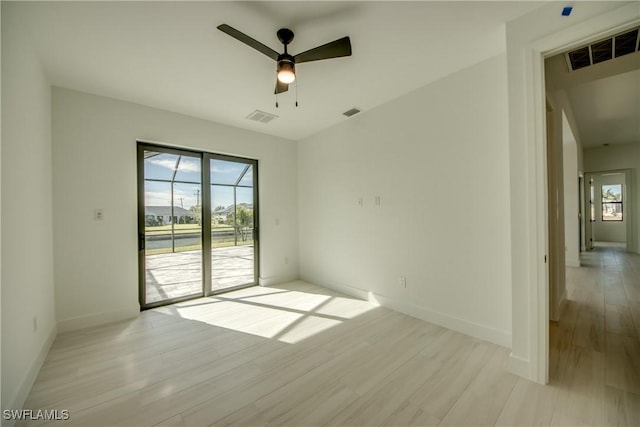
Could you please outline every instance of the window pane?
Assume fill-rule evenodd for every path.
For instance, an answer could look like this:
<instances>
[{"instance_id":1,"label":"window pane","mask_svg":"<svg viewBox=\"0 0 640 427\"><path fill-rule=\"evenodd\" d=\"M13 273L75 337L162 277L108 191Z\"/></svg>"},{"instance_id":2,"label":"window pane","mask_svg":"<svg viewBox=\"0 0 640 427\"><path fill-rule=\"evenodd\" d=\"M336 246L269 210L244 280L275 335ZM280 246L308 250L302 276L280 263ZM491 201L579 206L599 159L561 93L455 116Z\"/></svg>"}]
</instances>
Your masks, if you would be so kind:
<instances>
[{"instance_id":1,"label":"window pane","mask_svg":"<svg viewBox=\"0 0 640 427\"><path fill-rule=\"evenodd\" d=\"M623 221L622 203L603 203L603 208L602 215L603 213L602 221Z\"/></svg>"},{"instance_id":2,"label":"window pane","mask_svg":"<svg viewBox=\"0 0 640 427\"><path fill-rule=\"evenodd\" d=\"M253 166L249 166L243 177L239 183L239 185L253 187Z\"/></svg>"},{"instance_id":3,"label":"window pane","mask_svg":"<svg viewBox=\"0 0 640 427\"><path fill-rule=\"evenodd\" d=\"M248 165L243 163L219 160L211 160L210 169L211 167L211 184L218 184L235 185Z\"/></svg>"},{"instance_id":4,"label":"window pane","mask_svg":"<svg viewBox=\"0 0 640 427\"><path fill-rule=\"evenodd\" d=\"M602 202L622 202L622 184L618 184L614 185L602 185Z\"/></svg>"},{"instance_id":5,"label":"window pane","mask_svg":"<svg viewBox=\"0 0 640 427\"><path fill-rule=\"evenodd\" d=\"M145 151L144 169L145 179L153 179L166 180L170 181L172 177L177 163L180 156L172 154L155 152L149 151Z\"/></svg>"},{"instance_id":6,"label":"window pane","mask_svg":"<svg viewBox=\"0 0 640 427\"><path fill-rule=\"evenodd\" d=\"M237 190L237 208L236 206L237 222L238 226L249 229L253 229L253 188L248 188L238 187Z\"/></svg>"},{"instance_id":7,"label":"window pane","mask_svg":"<svg viewBox=\"0 0 640 427\"><path fill-rule=\"evenodd\" d=\"M201 160L197 158L181 156L181 157L175 177L175 181L184 181L188 182L201 183Z\"/></svg>"}]
</instances>

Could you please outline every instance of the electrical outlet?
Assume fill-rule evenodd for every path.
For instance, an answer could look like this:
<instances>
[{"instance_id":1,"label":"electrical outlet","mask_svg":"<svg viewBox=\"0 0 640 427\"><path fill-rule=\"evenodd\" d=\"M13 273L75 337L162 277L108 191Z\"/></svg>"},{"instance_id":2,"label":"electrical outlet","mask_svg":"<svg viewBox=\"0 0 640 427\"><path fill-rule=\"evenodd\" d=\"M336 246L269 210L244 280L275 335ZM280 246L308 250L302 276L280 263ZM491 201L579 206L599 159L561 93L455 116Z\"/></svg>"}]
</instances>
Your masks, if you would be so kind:
<instances>
[{"instance_id":1,"label":"electrical outlet","mask_svg":"<svg viewBox=\"0 0 640 427\"><path fill-rule=\"evenodd\" d=\"M399 282L400 286L404 288L408 287L407 286L406 279L406 277L400 277Z\"/></svg>"},{"instance_id":2,"label":"electrical outlet","mask_svg":"<svg viewBox=\"0 0 640 427\"><path fill-rule=\"evenodd\" d=\"M103 209L99 208L94 210L94 219L97 221L102 221L104 218L104 214Z\"/></svg>"},{"instance_id":3,"label":"electrical outlet","mask_svg":"<svg viewBox=\"0 0 640 427\"><path fill-rule=\"evenodd\" d=\"M381 197L379 196L375 196L374 201L376 206L380 206L381 204Z\"/></svg>"}]
</instances>

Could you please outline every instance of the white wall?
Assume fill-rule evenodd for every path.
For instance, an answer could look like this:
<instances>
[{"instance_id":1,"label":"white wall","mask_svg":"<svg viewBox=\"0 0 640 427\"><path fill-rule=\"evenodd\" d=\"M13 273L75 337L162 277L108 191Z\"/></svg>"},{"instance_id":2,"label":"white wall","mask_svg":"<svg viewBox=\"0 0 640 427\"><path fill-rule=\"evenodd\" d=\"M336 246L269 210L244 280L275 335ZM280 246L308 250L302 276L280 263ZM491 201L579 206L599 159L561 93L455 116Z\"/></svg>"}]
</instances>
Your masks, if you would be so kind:
<instances>
[{"instance_id":1,"label":"white wall","mask_svg":"<svg viewBox=\"0 0 640 427\"><path fill-rule=\"evenodd\" d=\"M134 315L138 310L136 140L156 141L172 145L259 159L259 171L261 230L261 282L268 284L297 278L297 207L296 144L289 141L134 104L59 88L53 88L53 168L56 307L60 330L72 329ZM93 221L93 215L95 208L104 209L104 221Z\"/></svg>"},{"instance_id":2,"label":"white wall","mask_svg":"<svg viewBox=\"0 0 640 427\"><path fill-rule=\"evenodd\" d=\"M511 371L538 382L545 383L548 378L548 325L546 283L546 267L543 260L546 250L546 194L544 176L544 97L542 53L577 43L600 32L608 31L633 22L640 17L636 2L576 2L571 17L561 17L562 5L551 1L528 14L507 23L507 53L509 108L509 128L511 248L513 339L510 367Z\"/></svg>"},{"instance_id":3,"label":"white wall","mask_svg":"<svg viewBox=\"0 0 640 427\"><path fill-rule=\"evenodd\" d=\"M633 208L632 215L628 217L630 230L627 236L627 250L634 252L639 252L640 232L640 186L638 180L638 174L640 171L640 142L631 144L616 144L605 147L592 148L584 150L584 154L585 172L611 171L615 170L628 169L631 171L626 194L627 198L627 204Z\"/></svg>"},{"instance_id":4,"label":"white wall","mask_svg":"<svg viewBox=\"0 0 640 427\"><path fill-rule=\"evenodd\" d=\"M2 204L1 233L2 256L1 263L2 299L2 409L20 409L56 334L53 275L52 229L51 150L50 97L49 85L41 66L21 34L20 21L11 3L2 2L2 136L1 182Z\"/></svg>"},{"instance_id":5,"label":"white wall","mask_svg":"<svg viewBox=\"0 0 640 427\"><path fill-rule=\"evenodd\" d=\"M456 73L373 110L361 113L339 125L302 141L298 153L300 233L300 274L303 279L365 297L369 294L385 305L457 330L508 346L511 342L508 159L505 56L501 55ZM407 287L400 287L399 277L406 277ZM380 197L380 207L375 204L375 197Z\"/></svg>"},{"instance_id":6,"label":"white wall","mask_svg":"<svg viewBox=\"0 0 640 427\"><path fill-rule=\"evenodd\" d=\"M563 155L564 189L564 220L565 244L566 248L565 261L567 266L576 267L580 267L580 218L579 183L578 146L573 132L570 126L564 111L562 115Z\"/></svg>"}]
</instances>

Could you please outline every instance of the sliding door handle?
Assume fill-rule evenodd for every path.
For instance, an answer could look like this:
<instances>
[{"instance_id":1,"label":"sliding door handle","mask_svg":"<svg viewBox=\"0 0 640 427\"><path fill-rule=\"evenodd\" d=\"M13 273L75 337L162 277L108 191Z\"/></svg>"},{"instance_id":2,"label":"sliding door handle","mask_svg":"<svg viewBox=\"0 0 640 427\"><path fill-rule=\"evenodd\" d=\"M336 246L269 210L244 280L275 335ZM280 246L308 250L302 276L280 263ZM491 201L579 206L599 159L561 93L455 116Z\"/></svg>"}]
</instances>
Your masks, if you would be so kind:
<instances>
[{"instance_id":1,"label":"sliding door handle","mask_svg":"<svg viewBox=\"0 0 640 427\"><path fill-rule=\"evenodd\" d=\"M139 233L139 250L141 251L145 249L145 234L143 233Z\"/></svg>"}]
</instances>

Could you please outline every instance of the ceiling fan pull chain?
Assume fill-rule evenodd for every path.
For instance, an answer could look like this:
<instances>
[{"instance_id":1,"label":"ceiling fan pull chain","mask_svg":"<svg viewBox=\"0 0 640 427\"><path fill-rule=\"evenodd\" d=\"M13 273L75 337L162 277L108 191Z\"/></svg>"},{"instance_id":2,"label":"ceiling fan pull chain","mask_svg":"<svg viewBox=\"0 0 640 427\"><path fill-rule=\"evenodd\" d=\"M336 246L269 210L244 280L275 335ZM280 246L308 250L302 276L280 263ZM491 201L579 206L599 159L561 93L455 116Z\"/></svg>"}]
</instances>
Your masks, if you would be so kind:
<instances>
[{"instance_id":1,"label":"ceiling fan pull chain","mask_svg":"<svg viewBox=\"0 0 640 427\"><path fill-rule=\"evenodd\" d=\"M275 97L276 98L275 107L277 108L279 107L278 100L278 95L276 92Z\"/></svg>"},{"instance_id":2,"label":"ceiling fan pull chain","mask_svg":"<svg viewBox=\"0 0 640 427\"><path fill-rule=\"evenodd\" d=\"M295 81L295 85L296 95L295 93L296 98L295 102L295 106L298 107L298 79L296 79Z\"/></svg>"}]
</instances>

